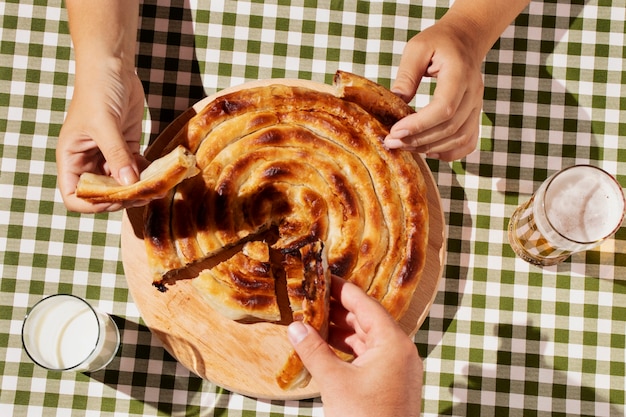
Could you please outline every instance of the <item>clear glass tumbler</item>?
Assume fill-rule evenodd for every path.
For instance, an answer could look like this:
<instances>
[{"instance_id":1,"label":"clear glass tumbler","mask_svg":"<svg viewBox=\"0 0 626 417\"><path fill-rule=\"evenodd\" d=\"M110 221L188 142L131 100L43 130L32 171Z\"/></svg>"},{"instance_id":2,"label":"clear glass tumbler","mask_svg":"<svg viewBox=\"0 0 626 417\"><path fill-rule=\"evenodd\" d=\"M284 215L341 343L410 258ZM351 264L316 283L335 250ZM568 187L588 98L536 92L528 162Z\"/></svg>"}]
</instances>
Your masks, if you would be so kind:
<instances>
[{"instance_id":1,"label":"clear glass tumbler","mask_svg":"<svg viewBox=\"0 0 626 417\"><path fill-rule=\"evenodd\" d=\"M555 265L565 260L573 253L592 249L614 234L621 227L624 217L625 203L624 194L621 186L613 176L600 168L590 165L576 165L564 169L554 174L546 180L528 201L518 207L510 218L508 232L509 243L514 251L519 257L532 264L546 266Z\"/></svg>"},{"instance_id":2,"label":"clear glass tumbler","mask_svg":"<svg viewBox=\"0 0 626 417\"><path fill-rule=\"evenodd\" d=\"M33 362L46 369L60 371L91 372L101 369L108 365L115 356L120 344L120 335L118 327L109 315L94 308L86 301L79 297L68 294L55 294L42 299L31 308L24 319L22 329L22 341L24 349Z\"/></svg>"}]
</instances>

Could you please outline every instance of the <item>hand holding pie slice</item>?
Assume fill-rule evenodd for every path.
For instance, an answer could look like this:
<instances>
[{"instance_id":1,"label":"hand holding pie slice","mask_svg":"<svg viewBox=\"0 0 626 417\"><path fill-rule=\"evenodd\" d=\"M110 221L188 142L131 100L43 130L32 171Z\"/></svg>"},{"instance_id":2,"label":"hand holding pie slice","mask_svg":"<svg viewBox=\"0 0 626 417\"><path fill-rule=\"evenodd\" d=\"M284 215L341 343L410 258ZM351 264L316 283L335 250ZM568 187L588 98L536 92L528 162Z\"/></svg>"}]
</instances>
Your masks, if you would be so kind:
<instances>
[{"instance_id":1,"label":"hand holding pie slice","mask_svg":"<svg viewBox=\"0 0 626 417\"><path fill-rule=\"evenodd\" d=\"M199 172L195 163L195 156L182 146L178 146L169 153L151 163L141 174L138 182L128 185L120 185L113 177L86 172L80 176L76 191L76 196L92 203L112 203L136 200L151 200L162 197L171 189L187 178Z\"/></svg>"}]
</instances>

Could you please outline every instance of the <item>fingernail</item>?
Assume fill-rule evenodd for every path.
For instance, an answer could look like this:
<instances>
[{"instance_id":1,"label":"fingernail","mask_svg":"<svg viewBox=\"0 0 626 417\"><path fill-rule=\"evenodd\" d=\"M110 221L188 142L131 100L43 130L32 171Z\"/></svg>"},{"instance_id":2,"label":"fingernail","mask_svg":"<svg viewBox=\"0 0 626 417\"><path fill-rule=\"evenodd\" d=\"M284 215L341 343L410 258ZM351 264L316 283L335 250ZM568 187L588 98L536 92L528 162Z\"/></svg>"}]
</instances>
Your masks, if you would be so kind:
<instances>
[{"instance_id":1,"label":"fingernail","mask_svg":"<svg viewBox=\"0 0 626 417\"><path fill-rule=\"evenodd\" d=\"M122 185L129 185L134 183L137 179L137 175L133 168L130 166L125 166L120 169L118 173L119 179Z\"/></svg>"},{"instance_id":2,"label":"fingernail","mask_svg":"<svg viewBox=\"0 0 626 417\"><path fill-rule=\"evenodd\" d=\"M401 148L404 144L404 142L398 139L388 137L384 139L383 145L388 149L394 149Z\"/></svg>"},{"instance_id":3,"label":"fingernail","mask_svg":"<svg viewBox=\"0 0 626 417\"><path fill-rule=\"evenodd\" d=\"M392 87L390 91L394 94L399 97L404 101L407 101L406 96L407 96L401 89L394 87Z\"/></svg>"},{"instance_id":4,"label":"fingernail","mask_svg":"<svg viewBox=\"0 0 626 417\"><path fill-rule=\"evenodd\" d=\"M299 321L295 321L288 326L288 337L290 341L293 345L297 345L308 335L308 331L307 327L303 323Z\"/></svg>"},{"instance_id":5,"label":"fingernail","mask_svg":"<svg viewBox=\"0 0 626 417\"><path fill-rule=\"evenodd\" d=\"M430 153L426 154L427 157L433 159L438 159L440 158L440 154L436 153Z\"/></svg>"}]
</instances>

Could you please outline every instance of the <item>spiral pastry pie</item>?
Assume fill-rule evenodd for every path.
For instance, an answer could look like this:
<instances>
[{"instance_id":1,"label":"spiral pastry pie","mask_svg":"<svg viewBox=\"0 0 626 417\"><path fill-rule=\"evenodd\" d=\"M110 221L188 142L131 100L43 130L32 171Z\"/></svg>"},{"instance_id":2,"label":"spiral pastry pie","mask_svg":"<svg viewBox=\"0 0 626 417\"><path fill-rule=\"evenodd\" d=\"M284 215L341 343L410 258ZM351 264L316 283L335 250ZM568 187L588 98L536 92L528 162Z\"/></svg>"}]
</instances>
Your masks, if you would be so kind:
<instances>
[{"instance_id":1,"label":"spiral pastry pie","mask_svg":"<svg viewBox=\"0 0 626 417\"><path fill-rule=\"evenodd\" d=\"M428 218L425 183L420 170L412 155L406 151L386 149L382 144L391 124L413 111L405 103L383 87L356 75L338 71L334 84L334 94L310 88L279 83L240 90L220 96L210 102L182 128L164 150L163 155L181 145L195 155L200 174L182 181L164 198L152 201L145 212L144 237L154 284L162 289L173 272L247 242L265 240L273 252L289 254L317 241L323 241L329 272L355 283L376 299L398 320L407 309L424 268L428 231ZM256 304L265 315L268 305L251 292L249 297L230 297L227 309L232 317L254 314ZM220 271L221 277L203 277L218 282L227 281L233 294L244 288L241 263L230 257L229 262L240 265ZM275 238L267 241L265 233L271 230ZM247 277L260 273L253 268ZM243 257L248 268L254 263Z\"/></svg>"},{"instance_id":2,"label":"spiral pastry pie","mask_svg":"<svg viewBox=\"0 0 626 417\"><path fill-rule=\"evenodd\" d=\"M278 254L294 319L307 320L323 331L328 328L328 277L332 274L355 283L380 302L397 321L408 308L423 270L428 236L428 218L425 183L417 163L409 152L385 149L383 140L394 122L412 112L405 103L383 87L353 74L337 72L332 92L280 83L242 89L219 96L210 102L183 127L163 151L164 155L181 146L194 154L199 174L184 180L169 191L166 197L152 201L145 210L144 239L154 284L162 290L177 271L235 249L236 254L199 274L194 280L194 286L215 310L232 319L253 318L269 321L281 320L275 297L276 287L270 253ZM291 387L309 377L293 351L276 381L283 387Z\"/></svg>"}]
</instances>

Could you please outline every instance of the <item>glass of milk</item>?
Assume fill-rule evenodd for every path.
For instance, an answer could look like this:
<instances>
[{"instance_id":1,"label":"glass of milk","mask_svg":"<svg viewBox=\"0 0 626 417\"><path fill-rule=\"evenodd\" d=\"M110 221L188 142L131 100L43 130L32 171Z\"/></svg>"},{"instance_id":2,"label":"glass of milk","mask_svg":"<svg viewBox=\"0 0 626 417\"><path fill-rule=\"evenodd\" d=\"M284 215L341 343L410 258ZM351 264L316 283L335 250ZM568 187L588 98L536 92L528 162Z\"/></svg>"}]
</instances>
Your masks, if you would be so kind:
<instances>
[{"instance_id":1,"label":"glass of milk","mask_svg":"<svg viewBox=\"0 0 626 417\"><path fill-rule=\"evenodd\" d=\"M117 326L108 314L98 311L86 301L76 296L68 294L55 294L41 300L32 307L24 319L22 329L22 340L24 349L30 358L38 365L49 370L84 372L92 372L103 368L110 363L115 356L120 344L120 334Z\"/></svg>"},{"instance_id":2,"label":"glass of milk","mask_svg":"<svg viewBox=\"0 0 626 417\"><path fill-rule=\"evenodd\" d=\"M519 257L533 264L545 266L558 264L566 259L573 253L592 249L614 234L622 226L625 210L625 200L622 188L615 178L605 171L592 165L576 165L564 169L554 174L546 180L527 202L519 206L510 218L508 236L511 247Z\"/></svg>"}]
</instances>

